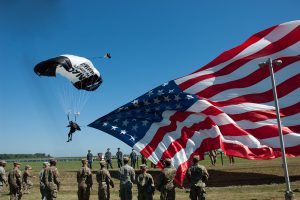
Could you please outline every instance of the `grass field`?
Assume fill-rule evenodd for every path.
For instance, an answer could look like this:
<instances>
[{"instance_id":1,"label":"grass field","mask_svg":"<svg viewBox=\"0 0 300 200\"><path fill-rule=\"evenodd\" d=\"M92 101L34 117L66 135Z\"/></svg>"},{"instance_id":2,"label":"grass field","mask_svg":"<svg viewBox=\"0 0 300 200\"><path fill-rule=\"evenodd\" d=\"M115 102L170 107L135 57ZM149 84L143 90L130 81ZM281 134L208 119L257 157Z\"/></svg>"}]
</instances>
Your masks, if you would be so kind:
<instances>
[{"instance_id":1,"label":"grass field","mask_svg":"<svg viewBox=\"0 0 300 200\"><path fill-rule=\"evenodd\" d=\"M236 159L235 165L229 165L227 158L224 158L224 166L222 166L219 159L216 166L211 166L208 159L200 162L208 168L210 175L207 189L207 199L216 200L220 199L225 200L270 200L268 199L279 200L284 199L284 191L286 190L286 186L284 180L283 170L281 166L281 159L258 161L253 161L241 159ZM70 162L58 162L57 166L60 172L62 185L59 194L58 199L67 200L77 199L76 171L81 167L80 161L74 161ZM288 164L291 183L291 187L294 192L296 199L300 199L300 157L288 159ZM27 200L35 200L40 199L39 187L37 178L31 180L35 184L30 194L24 195L22 199ZM118 194L119 187L117 178L117 169L112 169L111 173L114 178L115 186L111 191L111 199L119 199ZM188 199L188 188L184 189L176 188L176 199L180 200L184 200ZM41 169L43 163L23 163L21 168L22 170L26 164L30 164L33 168L33 175L38 176L38 173ZM95 185L91 193L91 200L97 200L97 187L94 174L93 177ZM9 199L7 187L4 192L0 195L0 199L3 200ZM99 167L98 161L93 163L93 174ZM150 169L151 172L155 177L158 173L157 169ZM133 194L134 198L132 199L136 199L137 193L136 186L134 186ZM10 162L6 167L6 171L10 171L12 169L12 165ZM159 199L159 193L157 190L153 199ZM115 161L112 165L116 166Z\"/></svg>"}]
</instances>

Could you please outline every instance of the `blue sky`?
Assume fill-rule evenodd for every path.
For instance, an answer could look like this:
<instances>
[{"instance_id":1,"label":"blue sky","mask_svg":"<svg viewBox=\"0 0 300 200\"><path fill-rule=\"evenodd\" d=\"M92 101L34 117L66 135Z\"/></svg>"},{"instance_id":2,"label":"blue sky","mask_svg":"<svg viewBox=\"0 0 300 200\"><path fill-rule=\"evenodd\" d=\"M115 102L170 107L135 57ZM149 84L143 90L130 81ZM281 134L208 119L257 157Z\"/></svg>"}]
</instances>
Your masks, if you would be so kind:
<instances>
[{"instance_id":1,"label":"blue sky","mask_svg":"<svg viewBox=\"0 0 300 200\"><path fill-rule=\"evenodd\" d=\"M34 153L39 152L48 153L55 156L76 156L85 155L89 148L93 153L104 152L109 146L114 153L119 146L124 152L129 152L131 148L109 135L94 129L85 126L91 122L139 96L162 83L193 72L209 62L224 51L230 49L246 40L250 36L259 31L280 23L300 19L299 10L300 2L296 0L284 2L277 0L261 1L257 0L251 1L203 1L195 0L189 1L171 0L161 1L157 0L149 1L132 0L128 1L74 0L12 0L8 1L0 1L0 57L1 61L0 96L0 153ZM69 85L64 78L40 78L33 71L34 65L43 60L63 54L72 54L87 57L101 56L110 51L112 60L94 59L94 64L102 75L104 82L95 92L87 95L87 102L82 109L78 122L82 126L82 131L75 134L71 143L66 143L67 137L67 119L58 96L62 96L62 88Z\"/></svg>"}]
</instances>

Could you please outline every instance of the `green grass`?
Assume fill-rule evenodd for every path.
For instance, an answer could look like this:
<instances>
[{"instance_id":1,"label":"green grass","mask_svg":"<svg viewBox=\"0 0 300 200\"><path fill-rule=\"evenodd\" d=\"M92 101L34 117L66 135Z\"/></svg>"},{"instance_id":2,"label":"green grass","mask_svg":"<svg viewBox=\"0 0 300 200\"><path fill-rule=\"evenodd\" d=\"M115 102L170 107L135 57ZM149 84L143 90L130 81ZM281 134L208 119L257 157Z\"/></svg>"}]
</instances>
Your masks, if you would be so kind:
<instances>
[{"instance_id":1,"label":"green grass","mask_svg":"<svg viewBox=\"0 0 300 200\"><path fill-rule=\"evenodd\" d=\"M232 200L230 199L251 200L284 199L284 191L286 190L286 186L284 182L283 171L281 164L281 159L257 161L253 161L241 159L236 159L236 163L233 165L229 165L228 159L224 157L224 166L222 166L219 159L216 166L211 166L209 159L200 162L207 167L211 176L208 183L207 192L207 199L213 199ZM71 162L58 162L57 166L60 172L62 184L58 199L69 200L77 199L76 171L81 167L80 161L73 161ZM291 185L297 200L300 196L300 157L288 159L289 171L291 181ZM22 199L29 200L39 199L40 195L39 191L38 178L32 180L34 184L35 184L30 194L25 195ZM185 200L189 198L188 189L184 189L176 188L176 199L181 200ZM42 163L22 163L22 170L26 164L30 164L33 168L33 175L37 176L42 167ZM118 199L119 181L114 178L115 185L116 187L111 190L111 199ZM97 187L94 175L94 187L91 193L91 200L97 199ZM0 194L0 199L9 199L7 187L4 193ZM93 167L93 172L95 173L99 166L98 162L94 162ZM8 163L5 171L10 171L12 168L12 164ZM136 186L134 186L133 193L134 199L136 199L137 193ZM116 169L111 170L111 174L116 178ZM159 199L159 193L158 190L155 194L154 199ZM151 170L154 175L158 169ZM112 165L117 166L115 160Z\"/></svg>"}]
</instances>

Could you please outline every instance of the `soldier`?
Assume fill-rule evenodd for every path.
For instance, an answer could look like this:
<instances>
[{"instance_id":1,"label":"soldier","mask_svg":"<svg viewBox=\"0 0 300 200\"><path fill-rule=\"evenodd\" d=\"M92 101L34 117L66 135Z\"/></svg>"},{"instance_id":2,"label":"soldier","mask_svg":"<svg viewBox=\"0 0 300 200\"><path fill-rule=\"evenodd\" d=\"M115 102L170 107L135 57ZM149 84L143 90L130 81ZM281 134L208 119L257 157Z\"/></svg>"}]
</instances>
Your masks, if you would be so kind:
<instances>
[{"instance_id":1,"label":"soldier","mask_svg":"<svg viewBox=\"0 0 300 200\"><path fill-rule=\"evenodd\" d=\"M121 152L119 147L118 150L116 154L118 166L119 168L123 166L123 161L122 163L123 159L123 155L122 150Z\"/></svg>"},{"instance_id":2,"label":"soldier","mask_svg":"<svg viewBox=\"0 0 300 200\"><path fill-rule=\"evenodd\" d=\"M158 186L158 190L161 192L160 199L163 200L175 200L175 186L173 182L176 174L176 170L171 164L171 159L168 158L164 160L164 163L165 167L161 172L159 178Z\"/></svg>"},{"instance_id":3,"label":"soldier","mask_svg":"<svg viewBox=\"0 0 300 200\"><path fill-rule=\"evenodd\" d=\"M22 197L22 177L20 169L19 169L21 164L18 162L14 162L14 168L13 170L9 172L8 177L8 181L10 188L10 200L20 200Z\"/></svg>"},{"instance_id":4,"label":"soldier","mask_svg":"<svg viewBox=\"0 0 300 200\"><path fill-rule=\"evenodd\" d=\"M46 167L47 169L50 165L49 162L44 162L43 165L43 169L40 171L39 176L40 187L40 191L42 198L40 199L45 200L45 196L46 198L45 193L46 195L45 190L46 186L45 185L43 182L43 178Z\"/></svg>"},{"instance_id":5,"label":"soldier","mask_svg":"<svg viewBox=\"0 0 300 200\"><path fill-rule=\"evenodd\" d=\"M136 166L137 155L134 150L133 148L131 153L130 153L131 167L135 168Z\"/></svg>"},{"instance_id":6,"label":"soldier","mask_svg":"<svg viewBox=\"0 0 300 200\"><path fill-rule=\"evenodd\" d=\"M199 164L199 156L194 156L193 159L193 165L188 169L186 174L187 178L190 183L190 199L193 200L205 200L205 188L206 184L205 183L208 179L209 175L205 167Z\"/></svg>"},{"instance_id":7,"label":"soldier","mask_svg":"<svg viewBox=\"0 0 300 200\"><path fill-rule=\"evenodd\" d=\"M45 168L44 173L42 180L42 181L45 186L45 196L47 200L55 200L57 197L58 192L60 188L60 184L59 175L58 169L56 167L57 161L53 159L51 159L50 162L50 167Z\"/></svg>"},{"instance_id":8,"label":"soldier","mask_svg":"<svg viewBox=\"0 0 300 200\"><path fill-rule=\"evenodd\" d=\"M147 164L147 160L145 156L141 155L141 160L142 164L148 165Z\"/></svg>"},{"instance_id":9,"label":"soldier","mask_svg":"<svg viewBox=\"0 0 300 200\"><path fill-rule=\"evenodd\" d=\"M25 170L22 177L23 193L25 194L29 194L30 192L31 187L32 189L33 184L31 180L28 178L32 177L34 178L36 177L31 175L32 167L30 165L26 165L25 168Z\"/></svg>"},{"instance_id":10,"label":"soldier","mask_svg":"<svg viewBox=\"0 0 300 200\"><path fill-rule=\"evenodd\" d=\"M122 166L119 170L120 188L120 193L119 195L121 200L132 200L132 185L135 180L135 173L134 169L130 166L128 165L129 159L128 157L124 157L123 162L124 160L124 166Z\"/></svg>"},{"instance_id":11,"label":"soldier","mask_svg":"<svg viewBox=\"0 0 300 200\"><path fill-rule=\"evenodd\" d=\"M111 169L113 168L112 165L112 156L110 150L110 148L107 148L107 152L105 154L104 158L107 164L107 168L108 170L110 165Z\"/></svg>"},{"instance_id":12,"label":"soldier","mask_svg":"<svg viewBox=\"0 0 300 200\"><path fill-rule=\"evenodd\" d=\"M88 162L86 159L82 159L82 167L78 170L77 174L78 192L78 200L89 200L90 196L90 191L92 187L93 183L92 178L92 174L90 168L87 167Z\"/></svg>"},{"instance_id":13,"label":"soldier","mask_svg":"<svg viewBox=\"0 0 300 200\"><path fill-rule=\"evenodd\" d=\"M110 185L113 189L114 187L114 183L112 180L109 172L105 167L106 162L104 161L100 161L100 167L101 167L99 171L98 171L96 175L96 179L99 185L98 190L98 199L101 200L109 200L110 198Z\"/></svg>"},{"instance_id":14,"label":"soldier","mask_svg":"<svg viewBox=\"0 0 300 200\"><path fill-rule=\"evenodd\" d=\"M4 191L3 190L4 183L6 186L8 185L6 175L5 169L6 163L6 161L2 160L0 160L0 192Z\"/></svg>"},{"instance_id":15,"label":"soldier","mask_svg":"<svg viewBox=\"0 0 300 200\"><path fill-rule=\"evenodd\" d=\"M138 177L137 180L138 196L138 200L153 200L153 196L155 191L154 181L152 176L150 175L152 174L147 173L147 166L143 164L141 166L140 164L141 173Z\"/></svg>"},{"instance_id":16,"label":"soldier","mask_svg":"<svg viewBox=\"0 0 300 200\"><path fill-rule=\"evenodd\" d=\"M91 150L88 150L87 159L88 163L88 167L91 169L92 169L93 155L91 152Z\"/></svg>"}]
</instances>

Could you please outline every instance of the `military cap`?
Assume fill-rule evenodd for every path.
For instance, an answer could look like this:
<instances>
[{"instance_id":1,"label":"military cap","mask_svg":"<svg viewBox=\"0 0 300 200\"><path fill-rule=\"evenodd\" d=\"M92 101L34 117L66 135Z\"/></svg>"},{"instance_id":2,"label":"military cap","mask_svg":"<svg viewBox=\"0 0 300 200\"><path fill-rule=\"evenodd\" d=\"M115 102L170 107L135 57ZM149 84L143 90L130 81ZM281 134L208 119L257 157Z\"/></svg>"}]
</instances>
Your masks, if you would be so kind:
<instances>
[{"instance_id":1,"label":"military cap","mask_svg":"<svg viewBox=\"0 0 300 200\"><path fill-rule=\"evenodd\" d=\"M193 160L194 162L198 162L200 159L199 155L195 155L194 157L193 155Z\"/></svg>"},{"instance_id":2,"label":"military cap","mask_svg":"<svg viewBox=\"0 0 300 200\"><path fill-rule=\"evenodd\" d=\"M123 160L125 161L129 161L129 158L128 157L124 157Z\"/></svg>"},{"instance_id":3,"label":"military cap","mask_svg":"<svg viewBox=\"0 0 300 200\"><path fill-rule=\"evenodd\" d=\"M8 163L4 160L0 160L0 164L5 164Z\"/></svg>"},{"instance_id":4,"label":"military cap","mask_svg":"<svg viewBox=\"0 0 300 200\"><path fill-rule=\"evenodd\" d=\"M82 164L83 163L87 162L87 159L83 158L84 159L81 159Z\"/></svg>"},{"instance_id":5,"label":"military cap","mask_svg":"<svg viewBox=\"0 0 300 200\"><path fill-rule=\"evenodd\" d=\"M17 161L16 160L13 164L15 165L13 166L20 165L21 165L21 163Z\"/></svg>"},{"instance_id":6,"label":"military cap","mask_svg":"<svg viewBox=\"0 0 300 200\"><path fill-rule=\"evenodd\" d=\"M43 165L48 166L51 164L48 162L43 162Z\"/></svg>"},{"instance_id":7,"label":"military cap","mask_svg":"<svg viewBox=\"0 0 300 200\"><path fill-rule=\"evenodd\" d=\"M119 147L116 149L121 149Z\"/></svg>"},{"instance_id":8,"label":"military cap","mask_svg":"<svg viewBox=\"0 0 300 200\"><path fill-rule=\"evenodd\" d=\"M164 161L165 163L169 163L170 164L171 163L171 159L170 158L166 158Z\"/></svg>"},{"instance_id":9,"label":"military cap","mask_svg":"<svg viewBox=\"0 0 300 200\"><path fill-rule=\"evenodd\" d=\"M25 168L25 170L29 169L33 169L32 168L30 165L26 165Z\"/></svg>"},{"instance_id":10,"label":"military cap","mask_svg":"<svg viewBox=\"0 0 300 200\"><path fill-rule=\"evenodd\" d=\"M140 167L140 169L147 169L148 168L147 165L143 164L141 164Z\"/></svg>"},{"instance_id":11,"label":"military cap","mask_svg":"<svg viewBox=\"0 0 300 200\"><path fill-rule=\"evenodd\" d=\"M100 163L101 166L105 166L106 164L107 163L103 160L101 160Z\"/></svg>"},{"instance_id":12,"label":"military cap","mask_svg":"<svg viewBox=\"0 0 300 200\"><path fill-rule=\"evenodd\" d=\"M110 148L107 148L107 150L110 150Z\"/></svg>"}]
</instances>

